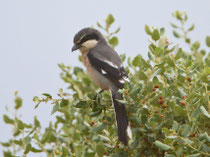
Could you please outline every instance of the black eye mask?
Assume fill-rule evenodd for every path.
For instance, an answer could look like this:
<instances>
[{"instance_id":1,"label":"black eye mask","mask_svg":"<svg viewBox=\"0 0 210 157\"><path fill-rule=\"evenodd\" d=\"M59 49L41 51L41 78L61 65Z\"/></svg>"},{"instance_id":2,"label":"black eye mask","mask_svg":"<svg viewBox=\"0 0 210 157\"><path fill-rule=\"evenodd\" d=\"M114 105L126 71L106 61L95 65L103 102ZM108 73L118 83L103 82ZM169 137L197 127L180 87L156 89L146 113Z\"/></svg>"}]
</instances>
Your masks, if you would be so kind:
<instances>
[{"instance_id":1,"label":"black eye mask","mask_svg":"<svg viewBox=\"0 0 210 157\"><path fill-rule=\"evenodd\" d=\"M85 42L89 40L94 40L94 39L98 41L98 37L97 34L87 34L89 35L85 35L79 43L80 44Z\"/></svg>"}]
</instances>

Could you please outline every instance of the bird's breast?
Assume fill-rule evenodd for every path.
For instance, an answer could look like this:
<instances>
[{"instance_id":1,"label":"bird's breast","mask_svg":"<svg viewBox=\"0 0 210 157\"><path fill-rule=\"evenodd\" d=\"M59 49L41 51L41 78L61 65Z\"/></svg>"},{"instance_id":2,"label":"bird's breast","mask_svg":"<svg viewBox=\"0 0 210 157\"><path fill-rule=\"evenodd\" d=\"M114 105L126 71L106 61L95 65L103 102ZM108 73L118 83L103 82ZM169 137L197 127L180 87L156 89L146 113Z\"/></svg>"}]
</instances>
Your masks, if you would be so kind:
<instances>
[{"instance_id":1,"label":"bird's breast","mask_svg":"<svg viewBox=\"0 0 210 157\"><path fill-rule=\"evenodd\" d=\"M101 74L91 65L87 56L87 53L82 53L82 60L89 74L93 80L96 84L98 86L102 89L105 90L109 90L111 86L112 87L113 86L111 81L109 80Z\"/></svg>"}]
</instances>

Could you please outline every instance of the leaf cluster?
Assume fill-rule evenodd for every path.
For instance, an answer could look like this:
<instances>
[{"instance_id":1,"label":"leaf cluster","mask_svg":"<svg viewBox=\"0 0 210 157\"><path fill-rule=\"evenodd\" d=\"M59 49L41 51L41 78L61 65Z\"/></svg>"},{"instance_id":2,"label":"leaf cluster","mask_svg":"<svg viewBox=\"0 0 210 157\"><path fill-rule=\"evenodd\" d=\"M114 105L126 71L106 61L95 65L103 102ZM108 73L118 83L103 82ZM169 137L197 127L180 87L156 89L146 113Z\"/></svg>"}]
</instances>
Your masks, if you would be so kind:
<instances>
[{"instance_id":1,"label":"leaf cluster","mask_svg":"<svg viewBox=\"0 0 210 157\"><path fill-rule=\"evenodd\" d=\"M195 42L191 45L191 40L186 33L193 30L194 26L190 27L187 31L183 29L187 19L187 14L177 11L172 15L182 24L179 26L172 24L175 30L183 31L184 35L179 35L174 32L175 37L184 38L189 47L189 51L174 45L166 37L164 28L155 28L145 25L145 31L149 37L148 56L149 60L145 60L140 54L133 58L120 55L123 62L127 61L127 65L126 69L131 82L127 82L124 89L119 91L125 96L121 103L125 104L133 136L129 141L129 145L125 146L118 142L116 128L114 111L109 93L105 91L104 93L98 95L96 100L94 100L95 93L99 92L99 90L90 78L86 71L79 67L70 67L63 64L58 64L62 72L60 76L68 86L69 92L64 94L63 89L59 89L58 94L59 98L55 98L46 92L40 97L35 96L33 99L36 104L35 109L41 103L51 102L53 106L52 114L58 111L55 122L50 122L49 127L42 129L40 123L35 116L32 124L26 124L17 115L17 111L22 105L22 99L15 93L15 104L13 118L5 114L3 117L5 122L13 127L13 138L5 142L1 142L1 145L6 148L4 152L4 157L11 157L22 153L24 157L29 153L44 153L48 156L54 156L65 157L69 156L76 157L85 156L83 157L108 156L116 157L129 156L154 156L179 157L184 156L193 157L210 155L210 110L209 95L210 53L206 55L206 51L200 48L200 42ZM105 21L105 26L97 25L106 32L105 36L113 48L118 45L118 40L115 35L119 32L120 28L110 34L110 28L114 22L114 18L110 13ZM210 47L210 37L206 36L206 45Z\"/></svg>"}]
</instances>

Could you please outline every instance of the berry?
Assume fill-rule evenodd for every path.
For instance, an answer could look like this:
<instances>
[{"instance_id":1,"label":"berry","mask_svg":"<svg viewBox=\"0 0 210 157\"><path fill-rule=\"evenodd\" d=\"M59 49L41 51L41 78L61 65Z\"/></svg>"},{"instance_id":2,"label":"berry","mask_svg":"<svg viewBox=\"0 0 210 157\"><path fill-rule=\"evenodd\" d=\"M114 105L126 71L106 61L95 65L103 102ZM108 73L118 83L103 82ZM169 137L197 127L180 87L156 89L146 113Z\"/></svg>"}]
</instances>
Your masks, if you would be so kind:
<instances>
[{"instance_id":1,"label":"berry","mask_svg":"<svg viewBox=\"0 0 210 157\"><path fill-rule=\"evenodd\" d=\"M159 86L157 85L155 85L154 88L159 88Z\"/></svg>"},{"instance_id":2,"label":"berry","mask_svg":"<svg viewBox=\"0 0 210 157\"><path fill-rule=\"evenodd\" d=\"M196 134L195 133L191 133L189 136L192 138L196 136Z\"/></svg>"},{"instance_id":3,"label":"berry","mask_svg":"<svg viewBox=\"0 0 210 157\"><path fill-rule=\"evenodd\" d=\"M116 148L119 148L119 145L116 145Z\"/></svg>"},{"instance_id":4,"label":"berry","mask_svg":"<svg viewBox=\"0 0 210 157\"><path fill-rule=\"evenodd\" d=\"M91 125L89 126L92 126L96 123L93 121L92 120L89 124Z\"/></svg>"},{"instance_id":5,"label":"berry","mask_svg":"<svg viewBox=\"0 0 210 157\"><path fill-rule=\"evenodd\" d=\"M190 82L191 82L191 78L189 77L187 77L187 81Z\"/></svg>"},{"instance_id":6,"label":"berry","mask_svg":"<svg viewBox=\"0 0 210 157\"><path fill-rule=\"evenodd\" d=\"M108 153L106 152L104 152L104 155L108 155Z\"/></svg>"},{"instance_id":7,"label":"berry","mask_svg":"<svg viewBox=\"0 0 210 157\"><path fill-rule=\"evenodd\" d=\"M185 99L186 99L186 96L183 95L182 98Z\"/></svg>"},{"instance_id":8,"label":"berry","mask_svg":"<svg viewBox=\"0 0 210 157\"><path fill-rule=\"evenodd\" d=\"M163 104L163 100L161 99L158 100L159 104L163 105L161 104Z\"/></svg>"},{"instance_id":9,"label":"berry","mask_svg":"<svg viewBox=\"0 0 210 157\"><path fill-rule=\"evenodd\" d=\"M186 106L186 103L181 101L180 103L182 106Z\"/></svg>"},{"instance_id":10,"label":"berry","mask_svg":"<svg viewBox=\"0 0 210 157\"><path fill-rule=\"evenodd\" d=\"M163 108L167 108L168 106L169 105L165 104L164 103Z\"/></svg>"}]
</instances>

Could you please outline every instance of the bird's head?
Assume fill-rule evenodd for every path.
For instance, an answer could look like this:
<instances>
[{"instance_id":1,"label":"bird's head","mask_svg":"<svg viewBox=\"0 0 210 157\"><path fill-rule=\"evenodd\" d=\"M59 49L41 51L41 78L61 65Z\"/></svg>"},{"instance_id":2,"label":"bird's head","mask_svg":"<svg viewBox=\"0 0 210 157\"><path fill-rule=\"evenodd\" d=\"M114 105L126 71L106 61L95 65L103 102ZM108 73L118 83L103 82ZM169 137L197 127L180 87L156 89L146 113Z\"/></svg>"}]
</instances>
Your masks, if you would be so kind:
<instances>
[{"instance_id":1,"label":"bird's head","mask_svg":"<svg viewBox=\"0 0 210 157\"><path fill-rule=\"evenodd\" d=\"M78 49L82 52L88 51L94 47L96 46L99 41L104 39L102 35L98 30L91 28L85 28L81 30L74 36L74 46L72 48L72 52Z\"/></svg>"}]
</instances>

